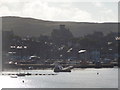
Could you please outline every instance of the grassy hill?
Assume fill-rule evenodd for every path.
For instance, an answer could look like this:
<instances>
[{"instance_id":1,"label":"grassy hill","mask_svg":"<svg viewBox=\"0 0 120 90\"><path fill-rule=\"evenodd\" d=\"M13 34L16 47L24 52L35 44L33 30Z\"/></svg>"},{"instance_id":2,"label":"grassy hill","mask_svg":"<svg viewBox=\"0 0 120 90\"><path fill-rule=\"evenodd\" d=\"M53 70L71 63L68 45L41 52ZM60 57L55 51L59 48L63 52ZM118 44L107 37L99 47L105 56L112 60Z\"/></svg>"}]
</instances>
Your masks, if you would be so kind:
<instances>
[{"instance_id":1,"label":"grassy hill","mask_svg":"<svg viewBox=\"0 0 120 90\"><path fill-rule=\"evenodd\" d=\"M16 17L9 16L5 17L2 17L2 30L6 31L13 30L15 34L23 37L24 36L28 35L33 36L37 36L35 37L42 35L40 34L47 35L51 35L52 30L60 27L58 26L61 24L67 25L66 26L66 28L69 28L71 32L72 32L75 37L82 36L87 35L85 34L93 33L95 31L100 31L104 33L105 34L112 31L115 32L119 31L118 30L118 24L116 23L99 23L83 22L65 22L47 21L41 20L30 18Z\"/></svg>"}]
</instances>

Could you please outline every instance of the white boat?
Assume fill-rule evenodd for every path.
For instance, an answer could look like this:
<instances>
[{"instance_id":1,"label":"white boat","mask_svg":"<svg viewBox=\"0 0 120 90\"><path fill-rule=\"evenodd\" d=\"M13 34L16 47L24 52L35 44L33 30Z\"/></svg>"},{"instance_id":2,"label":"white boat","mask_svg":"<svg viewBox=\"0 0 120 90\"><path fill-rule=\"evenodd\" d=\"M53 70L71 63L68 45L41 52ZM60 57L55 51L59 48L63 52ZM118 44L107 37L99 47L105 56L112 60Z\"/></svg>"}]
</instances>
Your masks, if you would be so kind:
<instances>
[{"instance_id":1,"label":"white boat","mask_svg":"<svg viewBox=\"0 0 120 90\"><path fill-rule=\"evenodd\" d=\"M17 78L17 75L11 75L13 76L9 76L12 78Z\"/></svg>"},{"instance_id":2,"label":"white boat","mask_svg":"<svg viewBox=\"0 0 120 90\"><path fill-rule=\"evenodd\" d=\"M60 65L55 65L54 72L71 72L71 69L74 67L72 66L71 66L64 68Z\"/></svg>"},{"instance_id":3,"label":"white boat","mask_svg":"<svg viewBox=\"0 0 120 90\"><path fill-rule=\"evenodd\" d=\"M18 76L25 76L26 75L24 70L24 72L21 72L23 71L19 69L19 73L15 74Z\"/></svg>"}]
</instances>

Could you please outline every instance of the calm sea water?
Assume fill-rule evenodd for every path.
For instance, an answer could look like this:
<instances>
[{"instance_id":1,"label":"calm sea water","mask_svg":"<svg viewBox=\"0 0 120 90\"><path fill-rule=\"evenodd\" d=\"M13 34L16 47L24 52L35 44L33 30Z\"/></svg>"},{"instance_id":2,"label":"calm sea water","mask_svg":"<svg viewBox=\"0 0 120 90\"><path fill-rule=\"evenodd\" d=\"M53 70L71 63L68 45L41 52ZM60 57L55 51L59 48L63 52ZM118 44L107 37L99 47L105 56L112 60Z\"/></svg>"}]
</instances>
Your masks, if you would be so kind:
<instances>
[{"instance_id":1,"label":"calm sea water","mask_svg":"<svg viewBox=\"0 0 120 90\"><path fill-rule=\"evenodd\" d=\"M42 76L44 75L38 76L34 76L36 75L21 77L16 78L12 78L9 76L0 76L0 88L118 88L118 68L107 68L97 69L90 68L86 69L73 69L72 72L68 73L64 72L60 73L57 73L57 75L48 75ZM42 74L52 74L54 73L53 70L31 70L27 71L20 71L23 72L39 73ZM10 71L8 72L1 72L4 73L16 73L16 71ZM22 82L24 79L24 83ZM96 74L99 73L99 75Z\"/></svg>"}]
</instances>

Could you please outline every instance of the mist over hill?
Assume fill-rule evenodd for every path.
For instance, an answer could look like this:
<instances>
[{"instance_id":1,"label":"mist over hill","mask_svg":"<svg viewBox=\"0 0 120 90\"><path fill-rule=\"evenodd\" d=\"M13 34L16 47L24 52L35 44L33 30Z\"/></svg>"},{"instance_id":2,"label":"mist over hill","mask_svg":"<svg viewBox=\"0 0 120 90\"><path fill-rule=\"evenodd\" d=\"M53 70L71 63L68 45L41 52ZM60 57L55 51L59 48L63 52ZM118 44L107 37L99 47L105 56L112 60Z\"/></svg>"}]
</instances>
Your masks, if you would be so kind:
<instances>
[{"instance_id":1,"label":"mist over hill","mask_svg":"<svg viewBox=\"0 0 120 90\"><path fill-rule=\"evenodd\" d=\"M5 16L7 17L2 17L2 30L5 31L10 31L10 30L14 31L15 34L22 37L26 36L26 35L38 37L39 36L42 34L43 35L48 35L50 36L52 31L54 30L52 29L56 29L59 28L59 25L62 24L66 26L66 28L70 28L69 29L73 34L75 37L84 36L84 35L93 33L95 31L100 31L104 33L105 34L106 34L112 31L113 32L118 32L118 23L100 23L84 22L66 22L52 21L48 21L36 19L30 18L17 17L9 16Z\"/></svg>"}]
</instances>

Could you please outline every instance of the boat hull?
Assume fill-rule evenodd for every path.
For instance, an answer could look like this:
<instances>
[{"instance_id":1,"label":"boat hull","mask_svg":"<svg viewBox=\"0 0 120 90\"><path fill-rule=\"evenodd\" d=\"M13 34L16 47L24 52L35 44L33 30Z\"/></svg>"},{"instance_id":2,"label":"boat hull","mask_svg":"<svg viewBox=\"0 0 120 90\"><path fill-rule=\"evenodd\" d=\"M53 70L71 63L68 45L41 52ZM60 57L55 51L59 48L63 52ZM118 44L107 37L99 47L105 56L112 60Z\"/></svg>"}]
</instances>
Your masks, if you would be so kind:
<instances>
[{"instance_id":1,"label":"boat hull","mask_svg":"<svg viewBox=\"0 0 120 90\"><path fill-rule=\"evenodd\" d=\"M71 72L71 70L69 69L62 70L54 69L54 72Z\"/></svg>"}]
</instances>

